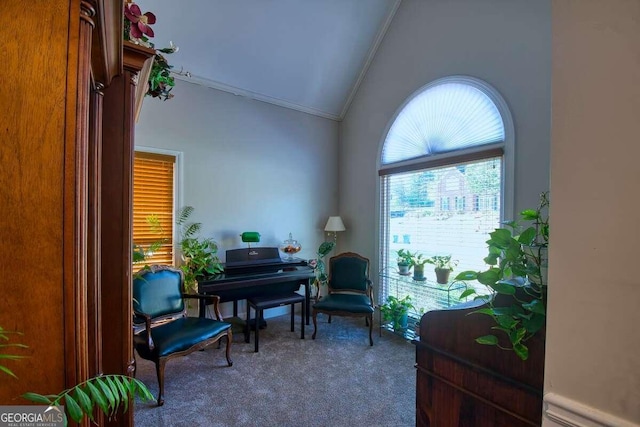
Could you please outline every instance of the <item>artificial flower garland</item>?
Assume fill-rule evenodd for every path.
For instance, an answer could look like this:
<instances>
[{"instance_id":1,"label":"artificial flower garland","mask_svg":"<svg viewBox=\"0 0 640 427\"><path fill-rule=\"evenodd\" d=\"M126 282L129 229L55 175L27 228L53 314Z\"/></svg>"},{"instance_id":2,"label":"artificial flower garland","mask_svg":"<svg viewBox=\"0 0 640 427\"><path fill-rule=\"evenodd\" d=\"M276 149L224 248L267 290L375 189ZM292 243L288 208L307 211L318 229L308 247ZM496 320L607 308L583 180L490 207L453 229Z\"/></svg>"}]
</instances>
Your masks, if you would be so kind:
<instances>
[{"instance_id":1,"label":"artificial flower garland","mask_svg":"<svg viewBox=\"0 0 640 427\"><path fill-rule=\"evenodd\" d=\"M131 0L126 0L124 7L124 39L151 48L155 48L153 43L148 40L155 35L151 25L155 24L156 20L156 16L151 12L142 13L140 7ZM171 99L174 95L170 93L175 84L171 71L172 67L168 62L166 58L158 52L166 54L171 54L178 51L178 47L171 42L168 48L157 49L152 66L148 81L149 85L146 95L159 98L164 100Z\"/></svg>"}]
</instances>

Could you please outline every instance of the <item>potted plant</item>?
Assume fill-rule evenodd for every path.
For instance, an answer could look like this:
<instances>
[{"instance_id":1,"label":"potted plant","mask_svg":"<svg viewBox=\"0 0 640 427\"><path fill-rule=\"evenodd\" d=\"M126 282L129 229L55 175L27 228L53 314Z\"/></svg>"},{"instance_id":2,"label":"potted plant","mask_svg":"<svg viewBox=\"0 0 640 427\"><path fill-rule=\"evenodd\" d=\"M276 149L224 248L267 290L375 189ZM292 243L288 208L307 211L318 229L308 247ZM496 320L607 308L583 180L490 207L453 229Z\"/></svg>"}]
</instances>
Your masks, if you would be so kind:
<instances>
[{"instance_id":1,"label":"potted plant","mask_svg":"<svg viewBox=\"0 0 640 427\"><path fill-rule=\"evenodd\" d=\"M456 260L452 260L452 255L434 255L425 261L435 266L434 270L436 274L437 283L442 284L448 284L450 274L459 261Z\"/></svg>"},{"instance_id":2,"label":"potted plant","mask_svg":"<svg viewBox=\"0 0 640 427\"><path fill-rule=\"evenodd\" d=\"M197 279L200 278L221 273L224 269L217 255L217 245L213 239L197 237L201 227L201 223L186 223L193 211L193 207L189 206L185 206L179 212L176 224L181 227L181 235L180 246L184 263L180 268L184 272L185 288L186 292L197 292Z\"/></svg>"},{"instance_id":3,"label":"potted plant","mask_svg":"<svg viewBox=\"0 0 640 427\"><path fill-rule=\"evenodd\" d=\"M414 255L409 251L405 249L400 249L396 251L397 257L398 272L402 275L410 275L410 269L412 265L412 259Z\"/></svg>"},{"instance_id":4,"label":"potted plant","mask_svg":"<svg viewBox=\"0 0 640 427\"><path fill-rule=\"evenodd\" d=\"M486 271L466 271L459 274L455 280L476 280L490 289L492 294L476 296L487 301L487 305L475 312L491 316L496 321L495 331L500 331L498 335L491 334L477 338L476 342L487 345L495 345L506 350L513 350L520 359L526 360L529 354L527 342L544 328L546 317L546 262L540 255L548 247L549 231L548 213L549 201L547 192L541 194L538 208L525 210L520 213L520 220L505 223L505 227L494 230L487 241L489 253L485 260L489 267ZM461 298L476 294L472 286L462 293Z\"/></svg>"},{"instance_id":5,"label":"potted plant","mask_svg":"<svg viewBox=\"0 0 640 427\"><path fill-rule=\"evenodd\" d=\"M317 258L309 261L309 266L313 269L315 274L315 278L313 284L316 291L315 295L316 299L320 296L320 287L326 285L328 278L326 272L326 266L323 258L329 254L333 250L335 246L335 242L323 242L319 247L317 253Z\"/></svg>"},{"instance_id":6,"label":"potted plant","mask_svg":"<svg viewBox=\"0 0 640 427\"><path fill-rule=\"evenodd\" d=\"M407 295L402 299L389 295L387 298L386 303L381 306L381 311L384 321L390 321L394 331L405 331L408 325L408 316L409 310L415 310L410 295Z\"/></svg>"},{"instance_id":7,"label":"potted plant","mask_svg":"<svg viewBox=\"0 0 640 427\"><path fill-rule=\"evenodd\" d=\"M424 275L424 268L425 264L429 262L429 259L423 257L423 254L417 253L412 256L411 260L411 264L413 267L413 280L420 281L424 281L427 279Z\"/></svg>"}]
</instances>

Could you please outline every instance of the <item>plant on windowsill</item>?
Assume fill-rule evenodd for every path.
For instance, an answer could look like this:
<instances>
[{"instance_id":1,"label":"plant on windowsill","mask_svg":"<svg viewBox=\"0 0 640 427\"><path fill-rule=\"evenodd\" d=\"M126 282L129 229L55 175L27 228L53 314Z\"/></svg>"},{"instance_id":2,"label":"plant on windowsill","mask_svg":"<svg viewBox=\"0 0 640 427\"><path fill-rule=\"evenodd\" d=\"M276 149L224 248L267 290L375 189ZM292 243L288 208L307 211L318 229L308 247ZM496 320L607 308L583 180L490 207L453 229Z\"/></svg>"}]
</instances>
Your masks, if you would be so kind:
<instances>
[{"instance_id":1,"label":"plant on windowsill","mask_svg":"<svg viewBox=\"0 0 640 427\"><path fill-rule=\"evenodd\" d=\"M96 407L110 418L115 417L120 409L126 412L136 395L143 401L154 400L146 385L139 380L123 375L110 374L93 377L75 386L54 395L43 395L31 392L24 393L22 397L32 402L56 407L63 404L67 415L78 424L86 415L94 422L94 411ZM18 343L8 343L11 334L23 335L19 332L7 331L0 327L0 340L7 343L0 344L0 349L12 348L29 348L25 345ZM12 354L0 353L0 360L20 360L26 356ZM0 371L12 377L17 379L13 371L4 365L0 365ZM68 418L64 418L66 426Z\"/></svg>"},{"instance_id":2,"label":"plant on windowsill","mask_svg":"<svg viewBox=\"0 0 640 427\"><path fill-rule=\"evenodd\" d=\"M424 281L427 279L424 275L424 267L426 263L430 263L428 258L424 258L423 254L416 252L411 258L411 264L413 267L413 280L418 281Z\"/></svg>"},{"instance_id":3,"label":"plant on windowsill","mask_svg":"<svg viewBox=\"0 0 640 427\"><path fill-rule=\"evenodd\" d=\"M491 289L491 295L475 296L488 301L487 306L474 312L491 316L496 324L492 329L501 333L487 335L477 338L476 342L486 345L495 345L502 349L513 350L520 359L527 360L529 355L527 342L544 328L546 317L547 278L546 273L547 260L545 256L549 241L548 192L543 192L540 197L539 206L535 209L528 209L520 212L520 220L505 223L506 227L493 230L488 241L489 255L483 260L490 266L485 272L466 271L459 274L455 280L468 281L475 280ZM461 298L476 294L472 286L462 293Z\"/></svg>"},{"instance_id":4,"label":"plant on windowsill","mask_svg":"<svg viewBox=\"0 0 640 427\"><path fill-rule=\"evenodd\" d=\"M192 206L184 206L178 213L176 223L180 228L180 246L184 263L180 268L184 272L185 288L185 293L197 293L197 279L221 273L224 269L217 255L217 245L213 239L198 237L202 224L200 223L187 222L194 209Z\"/></svg>"},{"instance_id":5,"label":"plant on windowsill","mask_svg":"<svg viewBox=\"0 0 640 427\"><path fill-rule=\"evenodd\" d=\"M434 265L434 270L436 274L437 279L437 283L442 284L448 284L450 274L458 264L458 260L452 260L452 255L436 255L427 259L426 262Z\"/></svg>"},{"instance_id":6,"label":"plant on windowsill","mask_svg":"<svg viewBox=\"0 0 640 427\"><path fill-rule=\"evenodd\" d=\"M407 295L403 298L398 298L389 294L385 303L380 307L382 316L385 321L390 321L394 331L398 332L402 332L406 330L408 325L408 314L410 310L415 310L410 295Z\"/></svg>"},{"instance_id":7,"label":"plant on windowsill","mask_svg":"<svg viewBox=\"0 0 640 427\"><path fill-rule=\"evenodd\" d=\"M151 25L156 23L156 16L150 12L142 13L138 5L130 0L125 1L124 18L124 39L143 46L155 49L154 44L148 39L155 36ZM146 94L147 95L165 100L171 99L174 95L170 93L175 84L174 78L171 74L172 67L168 62L165 56L160 53L171 54L178 51L178 47L171 42L168 48L157 49L153 61L148 79L148 88Z\"/></svg>"},{"instance_id":8,"label":"plant on windowsill","mask_svg":"<svg viewBox=\"0 0 640 427\"><path fill-rule=\"evenodd\" d=\"M414 255L409 250L403 249L396 250L398 271L400 275L410 275L410 269L412 265L412 259Z\"/></svg>"}]
</instances>

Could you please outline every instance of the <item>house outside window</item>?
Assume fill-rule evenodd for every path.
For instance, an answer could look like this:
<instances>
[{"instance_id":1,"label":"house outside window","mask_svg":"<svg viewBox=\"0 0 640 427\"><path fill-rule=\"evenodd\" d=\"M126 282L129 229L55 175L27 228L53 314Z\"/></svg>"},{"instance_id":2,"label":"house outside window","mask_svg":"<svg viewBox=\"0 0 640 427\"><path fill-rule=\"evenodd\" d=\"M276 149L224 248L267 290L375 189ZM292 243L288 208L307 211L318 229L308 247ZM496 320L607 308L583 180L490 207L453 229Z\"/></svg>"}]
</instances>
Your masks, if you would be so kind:
<instances>
[{"instance_id":1,"label":"house outside window","mask_svg":"<svg viewBox=\"0 0 640 427\"><path fill-rule=\"evenodd\" d=\"M448 285L440 285L445 289L454 284L452 278L460 271L483 269L488 233L500 225L507 206L512 203L510 179L512 180L513 124L506 104L497 91L481 80L463 76L455 76L437 80L416 91L398 111L388 130L382 146L379 171L380 181L380 298L383 303L389 294L400 298L410 294L418 312L435 308L433 299L440 297L423 290L428 286L437 286L432 266L425 269L427 282L415 282L411 277L397 275L396 250L403 249L420 253L424 256L449 255L458 262ZM445 299L448 304L458 302Z\"/></svg>"}]
</instances>

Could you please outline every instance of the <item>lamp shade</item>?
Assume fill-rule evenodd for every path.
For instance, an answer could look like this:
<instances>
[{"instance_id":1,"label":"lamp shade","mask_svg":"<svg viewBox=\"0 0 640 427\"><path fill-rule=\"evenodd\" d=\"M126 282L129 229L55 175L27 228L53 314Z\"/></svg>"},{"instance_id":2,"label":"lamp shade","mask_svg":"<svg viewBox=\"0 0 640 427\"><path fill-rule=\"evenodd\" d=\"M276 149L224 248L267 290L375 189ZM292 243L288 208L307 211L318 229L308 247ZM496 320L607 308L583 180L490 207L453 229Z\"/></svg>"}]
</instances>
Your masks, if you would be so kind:
<instances>
[{"instance_id":1,"label":"lamp shade","mask_svg":"<svg viewBox=\"0 0 640 427\"><path fill-rule=\"evenodd\" d=\"M326 231L332 232L345 231L346 229L342 220L340 216L330 216L328 220L324 229Z\"/></svg>"}]
</instances>

